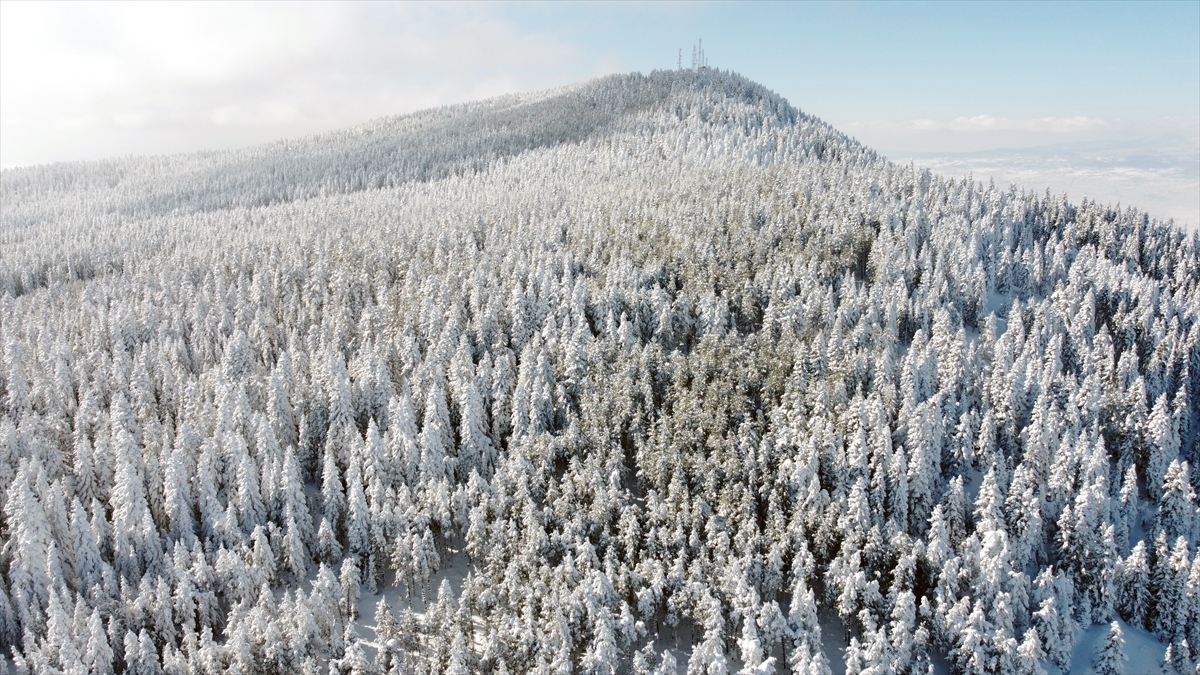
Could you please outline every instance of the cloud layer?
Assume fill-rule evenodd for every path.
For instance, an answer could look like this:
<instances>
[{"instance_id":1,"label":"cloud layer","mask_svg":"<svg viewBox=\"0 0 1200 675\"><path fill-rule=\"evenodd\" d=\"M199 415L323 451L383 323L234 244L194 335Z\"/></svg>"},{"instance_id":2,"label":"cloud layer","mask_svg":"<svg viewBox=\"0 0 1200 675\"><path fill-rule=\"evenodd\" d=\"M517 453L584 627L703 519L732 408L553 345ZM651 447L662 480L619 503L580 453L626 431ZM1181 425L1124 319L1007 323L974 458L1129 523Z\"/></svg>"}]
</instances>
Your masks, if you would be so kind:
<instances>
[{"instance_id":1,"label":"cloud layer","mask_svg":"<svg viewBox=\"0 0 1200 675\"><path fill-rule=\"evenodd\" d=\"M904 120L870 120L851 122L850 129L872 131L937 131L941 130L964 131L1020 131L1044 133L1070 133L1102 129L1111 125L1104 120L1084 116L1064 117L1047 117L1016 119L985 114L972 116L959 116L949 120L922 119Z\"/></svg>"},{"instance_id":2,"label":"cloud layer","mask_svg":"<svg viewBox=\"0 0 1200 675\"><path fill-rule=\"evenodd\" d=\"M1163 134L1156 137L1125 141L1074 141L1034 147L954 153L898 152L887 155L895 161L915 163L950 177L972 176L979 181L993 180L1003 186L1014 184L1023 189L1039 192L1049 189L1055 193L1065 192L1073 202L1085 198L1110 205L1135 206L1145 210L1154 218L1173 219L1183 227L1196 230L1200 222L1200 138L1183 134Z\"/></svg>"},{"instance_id":3,"label":"cloud layer","mask_svg":"<svg viewBox=\"0 0 1200 675\"><path fill-rule=\"evenodd\" d=\"M87 159L119 154L224 148L350 125L375 117L511 92L557 86L596 74L605 67L587 63L576 48L550 34L525 29L495 13L490 5L457 5L281 3L155 3L77 4L3 3L0 44L0 161L9 166L65 159Z\"/></svg>"}]
</instances>

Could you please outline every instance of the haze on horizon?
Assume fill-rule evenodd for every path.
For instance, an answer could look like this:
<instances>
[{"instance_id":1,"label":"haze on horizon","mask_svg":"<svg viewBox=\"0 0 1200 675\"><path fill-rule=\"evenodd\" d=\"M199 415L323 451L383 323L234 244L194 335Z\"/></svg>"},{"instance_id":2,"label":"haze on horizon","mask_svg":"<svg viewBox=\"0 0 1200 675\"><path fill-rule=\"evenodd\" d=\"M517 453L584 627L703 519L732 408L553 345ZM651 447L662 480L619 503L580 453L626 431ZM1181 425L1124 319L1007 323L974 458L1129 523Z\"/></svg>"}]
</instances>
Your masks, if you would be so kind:
<instances>
[{"instance_id":1,"label":"haze on horizon","mask_svg":"<svg viewBox=\"0 0 1200 675\"><path fill-rule=\"evenodd\" d=\"M1050 3L1033 6L1001 3L589 4L159 3L26 3L7 0L0 4L0 163L7 167L118 156L232 148L351 126L369 119L503 94L565 85L599 75L689 66L691 45L701 38L712 66L742 73L897 161L913 161L949 175L966 175L1113 203L1133 204L1194 228L1200 215L1200 3Z\"/></svg>"}]
</instances>

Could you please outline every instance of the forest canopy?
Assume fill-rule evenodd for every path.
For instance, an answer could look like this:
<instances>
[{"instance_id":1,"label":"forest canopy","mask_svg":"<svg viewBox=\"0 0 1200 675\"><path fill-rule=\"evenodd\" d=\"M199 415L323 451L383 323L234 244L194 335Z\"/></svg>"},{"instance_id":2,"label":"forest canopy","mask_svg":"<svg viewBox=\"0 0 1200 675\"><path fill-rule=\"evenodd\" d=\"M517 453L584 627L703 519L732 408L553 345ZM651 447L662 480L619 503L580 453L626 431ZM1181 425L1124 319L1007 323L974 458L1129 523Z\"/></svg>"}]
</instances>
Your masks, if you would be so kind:
<instances>
[{"instance_id":1,"label":"forest canopy","mask_svg":"<svg viewBox=\"0 0 1200 675\"><path fill-rule=\"evenodd\" d=\"M895 164L738 74L705 68L606 77L563 89L430 110L338 132L241 150L4 170L0 181L0 646L18 673L665 673L1016 673L1068 672L1080 632L1095 624L1107 631L1096 669L1124 667L1122 625L1160 640L1168 667L1190 673L1200 641L1200 448L1200 238L1138 210L943 176Z\"/></svg>"}]
</instances>

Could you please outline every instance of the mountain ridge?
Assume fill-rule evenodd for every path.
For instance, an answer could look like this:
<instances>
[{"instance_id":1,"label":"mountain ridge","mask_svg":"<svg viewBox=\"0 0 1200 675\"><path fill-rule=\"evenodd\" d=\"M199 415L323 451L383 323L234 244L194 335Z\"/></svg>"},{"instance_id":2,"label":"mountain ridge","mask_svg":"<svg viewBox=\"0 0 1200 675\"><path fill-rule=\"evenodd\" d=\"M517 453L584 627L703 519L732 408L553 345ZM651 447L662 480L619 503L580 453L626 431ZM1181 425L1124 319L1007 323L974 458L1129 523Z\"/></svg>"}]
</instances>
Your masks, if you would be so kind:
<instances>
[{"instance_id":1,"label":"mountain ridge","mask_svg":"<svg viewBox=\"0 0 1200 675\"><path fill-rule=\"evenodd\" d=\"M173 175L148 166L90 188L48 170L4 175L0 265L0 647L21 675L92 670L156 675L584 672L589 675L711 673L1032 675L1110 667L1192 669L1187 645L1200 643L1200 238L1137 211L942 176L891 162L741 77L706 71L623 77L492 112L422 113L444 128L396 151L407 117L361 143L353 133L310 141L320 151L289 164L260 149L245 151L235 172L204 156L182 156Z\"/></svg>"},{"instance_id":2,"label":"mountain ridge","mask_svg":"<svg viewBox=\"0 0 1200 675\"><path fill-rule=\"evenodd\" d=\"M220 173L253 183L256 176L283 172L282 179L303 192L291 196L265 186L236 205L255 206L322 194L392 186L412 180L430 180L465 171L480 170L492 161L535 148L584 140L629 116L666 103L681 93L705 89L756 104L782 121L793 121L801 114L773 92L739 75L706 69L702 71L659 71L606 76L569 86L423 110L412 113L375 119L345 129L277 141L241 149L67 163L5 169L2 195L9 200L22 198L25 194L51 191L56 182L71 190L81 179L90 187L116 187L127 173L148 171L161 177L183 172L180 178L210 183ZM228 202L202 203L200 210L234 205ZM201 165L195 169L172 169L189 163ZM348 165L338 164L337 159L350 159Z\"/></svg>"}]
</instances>

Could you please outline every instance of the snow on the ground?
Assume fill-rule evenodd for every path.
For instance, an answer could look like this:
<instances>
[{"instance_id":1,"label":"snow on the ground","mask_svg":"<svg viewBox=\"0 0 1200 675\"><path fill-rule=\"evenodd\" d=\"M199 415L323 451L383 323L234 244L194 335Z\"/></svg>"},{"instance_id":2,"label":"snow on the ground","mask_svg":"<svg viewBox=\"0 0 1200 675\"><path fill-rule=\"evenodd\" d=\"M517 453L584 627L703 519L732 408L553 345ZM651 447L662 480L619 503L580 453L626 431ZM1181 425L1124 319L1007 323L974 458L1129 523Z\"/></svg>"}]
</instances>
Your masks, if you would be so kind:
<instances>
[{"instance_id":1,"label":"snow on the ground","mask_svg":"<svg viewBox=\"0 0 1200 675\"><path fill-rule=\"evenodd\" d=\"M394 584L394 571L389 571L377 594L370 594L365 583L361 587L361 595L357 606L359 616L354 628L357 635L367 644L373 644L375 637L375 610L381 598L386 598L393 612L397 614L405 608L411 608L416 615L424 615L426 605L421 600L419 590L412 590L411 601L404 584ZM441 548L438 553L443 557L442 564L430 581L427 603L431 604L436 601L439 588L444 580L448 580L455 599L461 596L463 583L470 570L470 560L460 541L450 546Z\"/></svg>"},{"instance_id":2,"label":"snow on the ground","mask_svg":"<svg viewBox=\"0 0 1200 675\"><path fill-rule=\"evenodd\" d=\"M821 630L822 650L828 661L834 675L846 675L845 651L849 643L844 625L837 615L827 610L821 610L818 614L818 619Z\"/></svg>"},{"instance_id":3,"label":"snow on the ground","mask_svg":"<svg viewBox=\"0 0 1200 675\"><path fill-rule=\"evenodd\" d=\"M692 645L703 638L703 628L697 625L690 618L682 618L676 627L669 627L664 624L660 626L655 642L655 652L660 655L668 649L676 660L677 666L681 671L685 668L692 651Z\"/></svg>"},{"instance_id":4,"label":"snow on the ground","mask_svg":"<svg viewBox=\"0 0 1200 675\"><path fill-rule=\"evenodd\" d=\"M1148 675L1160 673L1166 647L1146 630L1134 627L1118 619L1125 641L1125 654L1128 660L1125 665L1126 675ZM1109 623L1094 624L1080 634L1073 652L1069 675L1092 675L1096 672L1093 667L1102 646L1109 631ZM1044 664L1049 675L1066 675L1053 665Z\"/></svg>"}]
</instances>

